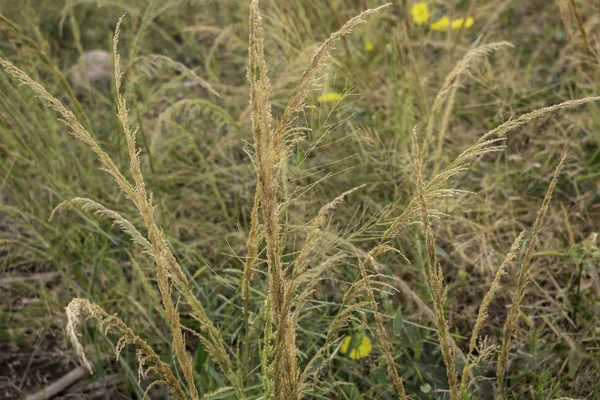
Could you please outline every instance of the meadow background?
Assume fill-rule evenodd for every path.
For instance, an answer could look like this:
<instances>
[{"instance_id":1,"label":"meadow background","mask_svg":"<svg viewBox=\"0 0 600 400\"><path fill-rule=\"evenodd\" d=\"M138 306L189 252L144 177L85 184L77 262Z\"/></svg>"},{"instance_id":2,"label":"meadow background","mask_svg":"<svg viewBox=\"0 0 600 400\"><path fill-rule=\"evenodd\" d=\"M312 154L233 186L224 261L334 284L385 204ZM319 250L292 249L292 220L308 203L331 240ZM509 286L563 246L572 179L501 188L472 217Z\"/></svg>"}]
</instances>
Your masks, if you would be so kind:
<instances>
[{"instance_id":1,"label":"meadow background","mask_svg":"<svg viewBox=\"0 0 600 400\"><path fill-rule=\"evenodd\" d=\"M317 270L296 328L297 364L303 368L324 342L349 288L362 279L357 260L377 244L396 210L403 211L418 194L412 140L414 128L423 154L423 175L428 181L493 127L539 108L600 93L600 3L592 1L394 1L338 42L290 132L297 133L280 170L279 214L285 234L282 263L292 265L310 234L308 228L323 206L355 187L323 220L308 263ZM0 57L18 66L67 106L124 172L129 166L127 139L117 114L118 98L112 73L114 28L123 14L119 47L130 126L138 128L141 168L156 207L154 215L193 292L217 327L241 377L247 399L264 396L261 364L263 313L268 284L264 245L260 245L248 296L252 302L247 315L241 289L257 181L247 75L250 2L241 0L1 0L0 5ZM480 155L445 186L467 192L439 199L432 220L437 258L443 268L448 295L444 305L451 336L460 350L456 367L461 372L480 305L515 238L528 229L515 263L508 263L479 336L487 338L478 349L471 390L464 398L494 399L497 351L531 228L562 155L568 152L531 261L530 281L519 311L505 379L505 399L600 398L600 252L597 235L600 228L600 105L592 102L540 117L506 134L505 148ZM142 217L105 172L89 148L69 135L67 127L31 90L6 73L0 73L0 398L19 398L42 389L81 364L67 335L65 308L74 297L86 298L123 320L177 371L174 346L158 289L154 261L111 221L77 207L50 215L62 201L82 196L100 202L142 228ZM435 324L427 278L428 248L418 217L387 243L399 251L385 252L370 269L377 289L375 296L395 364L411 399L449 399L446 369ZM260 1L273 114L277 121L315 49L348 19L384 3L370 0L264 0ZM397 399L377 333L378 321L365 295L348 324L337 333L329 355L302 399ZM82 322L80 339L96 369L69 388L65 398L141 398L149 382L138 379L135 349L129 345L115 361L116 335L105 336L92 319ZM229 383L201 340L185 331L199 392L223 399L237 398ZM449 75L473 47L503 41L463 70L429 132L436 97ZM357 356L341 351L344 336L370 339L373 348ZM176 296L184 328L197 329L188 303ZM154 385L148 397L167 398L167 389ZM82 63L81 56L95 49L107 52Z\"/></svg>"}]
</instances>

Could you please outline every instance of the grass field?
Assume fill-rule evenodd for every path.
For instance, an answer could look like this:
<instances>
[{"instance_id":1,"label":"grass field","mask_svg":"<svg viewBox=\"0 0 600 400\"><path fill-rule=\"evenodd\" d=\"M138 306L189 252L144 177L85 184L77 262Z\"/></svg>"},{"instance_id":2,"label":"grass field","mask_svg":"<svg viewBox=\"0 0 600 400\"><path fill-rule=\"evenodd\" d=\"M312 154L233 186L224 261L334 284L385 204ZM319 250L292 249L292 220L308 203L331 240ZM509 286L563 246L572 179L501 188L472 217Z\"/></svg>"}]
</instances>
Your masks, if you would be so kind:
<instances>
[{"instance_id":1,"label":"grass field","mask_svg":"<svg viewBox=\"0 0 600 400\"><path fill-rule=\"evenodd\" d=\"M0 399L15 399L45 391L64 398L100 399L161 398L218 399L600 399L600 103L600 3L589 0L395 1L389 4L370 0L67 0L0 0ZM68 385L63 377L77 375Z\"/></svg>"}]
</instances>

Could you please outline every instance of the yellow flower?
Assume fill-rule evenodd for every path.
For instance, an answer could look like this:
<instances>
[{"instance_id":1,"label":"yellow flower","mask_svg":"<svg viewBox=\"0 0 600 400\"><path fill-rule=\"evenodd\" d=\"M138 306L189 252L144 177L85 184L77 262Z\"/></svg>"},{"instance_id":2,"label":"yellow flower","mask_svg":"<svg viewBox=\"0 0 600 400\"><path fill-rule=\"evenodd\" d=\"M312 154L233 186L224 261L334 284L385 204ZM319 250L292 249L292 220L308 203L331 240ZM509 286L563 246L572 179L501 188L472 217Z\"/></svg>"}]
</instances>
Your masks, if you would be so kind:
<instances>
[{"instance_id":1,"label":"yellow flower","mask_svg":"<svg viewBox=\"0 0 600 400\"><path fill-rule=\"evenodd\" d=\"M364 39L364 50L368 52L372 51L374 48L374 46L372 42L368 39Z\"/></svg>"},{"instance_id":2,"label":"yellow flower","mask_svg":"<svg viewBox=\"0 0 600 400\"><path fill-rule=\"evenodd\" d=\"M340 101L342 99L342 95L338 93L333 92L329 92L322 95L317 98L317 101L321 103L336 102Z\"/></svg>"},{"instance_id":3,"label":"yellow flower","mask_svg":"<svg viewBox=\"0 0 600 400\"><path fill-rule=\"evenodd\" d=\"M447 16L443 16L438 20L430 24L430 28L433 30L439 31L443 31L447 30L450 26L450 21L448 17Z\"/></svg>"},{"instance_id":4,"label":"yellow flower","mask_svg":"<svg viewBox=\"0 0 600 400\"><path fill-rule=\"evenodd\" d=\"M411 8L411 12L414 22L419 25L426 23L429 18L429 12L427 4L424 2L419 2L414 4Z\"/></svg>"},{"instance_id":5,"label":"yellow flower","mask_svg":"<svg viewBox=\"0 0 600 400\"><path fill-rule=\"evenodd\" d=\"M352 342L353 347L347 356L351 359L356 360L364 358L370 354L373 348L371 340L369 337L361 333L351 336L346 336L343 341L342 345L340 347L340 353L345 354L347 353Z\"/></svg>"},{"instance_id":6,"label":"yellow flower","mask_svg":"<svg viewBox=\"0 0 600 400\"><path fill-rule=\"evenodd\" d=\"M460 29L463 24L464 24L464 28L466 29L470 28L473 24L474 22L474 18L472 17L467 17L465 22L465 17L461 17L452 21L451 28L454 29Z\"/></svg>"}]
</instances>

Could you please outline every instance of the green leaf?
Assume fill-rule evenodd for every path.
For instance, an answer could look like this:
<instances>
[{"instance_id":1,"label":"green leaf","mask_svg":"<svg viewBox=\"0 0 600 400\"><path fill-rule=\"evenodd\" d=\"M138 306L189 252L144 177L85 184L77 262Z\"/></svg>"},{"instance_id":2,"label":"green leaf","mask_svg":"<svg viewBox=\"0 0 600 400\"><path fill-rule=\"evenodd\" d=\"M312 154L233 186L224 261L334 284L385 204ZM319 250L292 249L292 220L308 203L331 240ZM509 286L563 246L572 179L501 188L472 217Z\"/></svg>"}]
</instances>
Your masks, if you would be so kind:
<instances>
[{"instance_id":1,"label":"green leaf","mask_svg":"<svg viewBox=\"0 0 600 400\"><path fill-rule=\"evenodd\" d=\"M201 371L203 366L207 360L208 356L208 354L202 342L198 342L198 346L194 356L194 362L196 371Z\"/></svg>"},{"instance_id":2,"label":"green leaf","mask_svg":"<svg viewBox=\"0 0 600 400\"><path fill-rule=\"evenodd\" d=\"M394 319L393 326L392 330L394 335L399 335L404 325L404 322L401 311L401 304L399 304Z\"/></svg>"}]
</instances>

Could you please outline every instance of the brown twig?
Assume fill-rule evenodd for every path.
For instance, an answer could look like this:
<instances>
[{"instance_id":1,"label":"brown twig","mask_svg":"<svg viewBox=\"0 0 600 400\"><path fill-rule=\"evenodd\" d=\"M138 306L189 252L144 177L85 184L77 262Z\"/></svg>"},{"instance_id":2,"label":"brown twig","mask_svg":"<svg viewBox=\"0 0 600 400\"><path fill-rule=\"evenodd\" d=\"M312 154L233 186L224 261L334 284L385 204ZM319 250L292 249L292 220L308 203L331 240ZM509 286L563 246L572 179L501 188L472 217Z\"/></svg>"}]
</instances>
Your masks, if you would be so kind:
<instances>
[{"instance_id":1,"label":"brown twig","mask_svg":"<svg viewBox=\"0 0 600 400\"><path fill-rule=\"evenodd\" d=\"M39 391L26 397L25 396L25 400L44 400L52 398L84 377L86 375L90 373L86 365L80 365L79 367L71 371L60 378L56 381Z\"/></svg>"}]
</instances>

